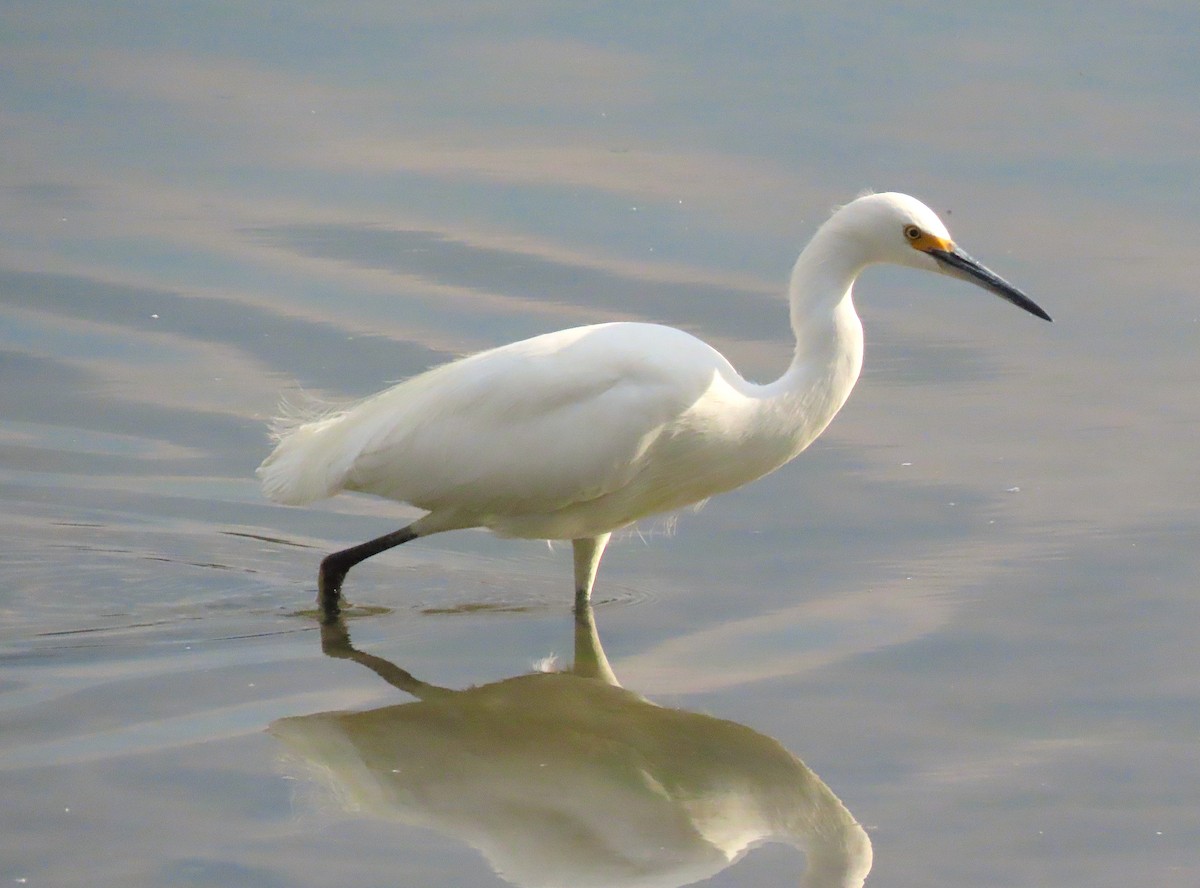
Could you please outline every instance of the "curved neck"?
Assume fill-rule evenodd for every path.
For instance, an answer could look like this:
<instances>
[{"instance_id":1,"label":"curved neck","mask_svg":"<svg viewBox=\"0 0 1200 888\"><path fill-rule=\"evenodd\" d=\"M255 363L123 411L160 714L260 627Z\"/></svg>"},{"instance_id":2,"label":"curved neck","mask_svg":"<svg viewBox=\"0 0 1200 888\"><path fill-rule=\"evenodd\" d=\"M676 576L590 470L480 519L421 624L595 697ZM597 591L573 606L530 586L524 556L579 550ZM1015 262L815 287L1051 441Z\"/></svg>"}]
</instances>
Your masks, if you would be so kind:
<instances>
[{"instance_id":1,"label":"curved neck","mask_svg":"<svg viewBox=\"0 0 1200 888\"><path fill-rule=\"evenodd\" d=\"M728 423L725 434L738 444L737 467L724 482L733 486L774 470L798 455L817 438L843 406L860 374L863 352L862 326L854 309L850 291L856 277L868 263L858 242L825 224L801 254L791 276L789 300L792 327L795 335L795 352L790 365L780 378L764 385L747 382L729 366L727 383L741 395L739 419Z\"/></svg>"},{"instance_id":2,"label":"curved neck","mask_svg":"<svg viewBox=\"0 0 1200 888\"><path fill-rule=\"evenodd\" d=\"M851 297L852 286L859 273L868 263L854 240L826 227L821 229L798 258L792 273L789 292L791 324L796 342L793 361L781 378L759 390L762 427L773 429L787 438L787 459L797 455L821 433L844 404L860 375L863 353L863 331Z\"/></svg>"},{"instance_id":3,"label":"curved neck","mask_svg":"<svg viewBox=\"0 0 1200 888\"><path fill-rule=\"evenodd\" d=\"M857 349L861 356L861 326L854 311L851 296L853 284L869 261L863 248L855 239L828 224L820 229L798 257L791 274L789 289L789 306L791 326L796 339L795 363L820 359L838 348L854 347L857 337Z\"/></svg>"}]
</instances>

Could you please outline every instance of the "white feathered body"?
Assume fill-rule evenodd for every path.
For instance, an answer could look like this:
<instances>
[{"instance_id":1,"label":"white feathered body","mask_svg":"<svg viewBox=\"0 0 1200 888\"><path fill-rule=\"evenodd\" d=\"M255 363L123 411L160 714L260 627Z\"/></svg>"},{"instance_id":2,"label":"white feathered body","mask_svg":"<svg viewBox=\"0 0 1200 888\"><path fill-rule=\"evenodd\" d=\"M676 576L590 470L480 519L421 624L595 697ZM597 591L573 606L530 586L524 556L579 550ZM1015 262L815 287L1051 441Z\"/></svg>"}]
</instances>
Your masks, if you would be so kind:
<instances>
[{"instance_id":1,"label":"white feathered body","mask_svg":"<svg viewBox=\"0 0 1200 888\"><path fill-rule=\"evenodd\" d=\"M644 323L599 324L547 334L456 360L400 383L343 411L281 432L276 449L258 469L266 496L281 503L302 504L351 489L411 504L430 512L419 522L423 533L481 525L508 537L564 539L598 536L653 514L674 511L767 474L799 453L823 430L849 394L861 364L861 329L848 296L829 320L850 339L850 346L795 362L784 378L764 387L744 381L722 355L697 338L674 328Z\"/></svg>"},{"instance_id":2,"label":"white feathered body","mask_svg":"<svg viewBox=\"0 0 1200 888\"><path fill-rule=\"evenodd\" d=\"M609 533L651 515L674 511L750 482L794 458L820 434L843 405L860 373L863 351L862 327L850 298L854 282L867 266L884 262L945 274L975 283L1044 320L1050 316L1019 291L955 247L945 227L930 208L905 194L866 194L837 210L817 231L794 265L788 295L790 326L797 342L792 363L780 378L764 386L748 382L713 348L679 329L644 323L600 324L548 334L467 357L422 374L334 415L278 424L278 445L258 470L267 496L282 503L302 504L346 490L366 492L418 506L428 513L401 529L324 558L318 577L322 606L336 614L342 580L353 565L400 543L435 532L479 526L507 536L573 540L576 605L587 602Z\"/></svg>"}]
</instances>

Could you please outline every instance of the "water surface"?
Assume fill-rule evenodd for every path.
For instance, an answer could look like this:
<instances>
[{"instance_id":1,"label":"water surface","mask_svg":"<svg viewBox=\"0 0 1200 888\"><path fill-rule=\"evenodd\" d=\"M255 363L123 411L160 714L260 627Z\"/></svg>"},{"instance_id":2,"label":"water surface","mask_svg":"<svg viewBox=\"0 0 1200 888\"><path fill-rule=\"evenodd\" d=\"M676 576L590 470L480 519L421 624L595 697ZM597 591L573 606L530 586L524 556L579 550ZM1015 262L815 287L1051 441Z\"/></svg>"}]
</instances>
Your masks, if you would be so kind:
<instances>
[{"instance_id":1,"label":"water surface","mask_svg":"<svg viewBox=\"0 0 1200 888\"><path fill-rule=\"evenodd\" d=\"M287 744L275 725L361 723L416 700L352 658L334 656L309 612L322 553L394 529L413 511L349 495L310 510L275 507L260 498L252 472L269 448L265 427L281 394L353 399L460 353L569 325L624 318L674 323L708 339L756 380L778 375L791 353L781 292L799 247L832 208L866 188L908 190L938 210L964 247L1026 290L1057 319L1047 326L972 288L899 270L869 270L855 292L868 335L865 374L846 408L811 451L772 478L620 539L605 557L594 614L615 679L595 695L752 739L863 825L875 851L869 885L1192 886L1200 879L1197 606L1200 399L1195 265L1200 14L1185 2L1048 11L1035 4L790 11L775 5L440 5L11 4L0 19L0 528L6 541L0 569L0 881L33 885L539 884L565 873L510 837L489 844L434 817L381 815ZM347 591L372 613L348 622L354 649L448 692L546 679L546 657L567 669L575 649L567 549L462 532L419 542L356 568ZM800 841L767 844L747 809L709 818L706 864L658 868L715 885L794 884L806 868ZM593 773L567 764L602 809L634 780L665 782L653 767ZM637 828L610 816L598 827L613 851L635 859ZM505 803L532 809L553 784L512 778ZM604 708L595 699L567 707L564 723ZM628 731L641 717L618 711L612 724Z\"/></svg>"}]
</instances>

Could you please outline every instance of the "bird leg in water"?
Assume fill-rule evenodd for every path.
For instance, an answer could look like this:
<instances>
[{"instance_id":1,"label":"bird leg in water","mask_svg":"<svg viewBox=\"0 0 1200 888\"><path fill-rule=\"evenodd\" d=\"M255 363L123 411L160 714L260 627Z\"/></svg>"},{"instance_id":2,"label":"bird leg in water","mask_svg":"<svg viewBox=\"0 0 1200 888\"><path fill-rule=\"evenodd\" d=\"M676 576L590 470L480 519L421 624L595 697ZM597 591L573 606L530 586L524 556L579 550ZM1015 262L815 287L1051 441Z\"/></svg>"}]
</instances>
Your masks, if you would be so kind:
<instances>
[{"instance_id":1,"label":"bird leg in water","mask_svg":"<svg viewBox=\"0 0 1200 888\"><path fill-rule=\"evenodd\" d=\"M590 597L600 560L612 534L604 533L597 536L573 539L573 547L575 586L575 611L579 613L590 607Z\"/></svg>"},{"instance_id":2,"label":"bird leg in water","mask_svg":"<svg viewBox=\"0 0 1200 888\"><path fill-rule=\"evenodd\" d=\"M341 605L341 589L345 576L352 567L364 560L416 538L420 535L410 525L353 547L335 552L327 556L321 563L318 576L319 604L326 618L334 618L339 614Z\"/></svg>"}]
</instances>

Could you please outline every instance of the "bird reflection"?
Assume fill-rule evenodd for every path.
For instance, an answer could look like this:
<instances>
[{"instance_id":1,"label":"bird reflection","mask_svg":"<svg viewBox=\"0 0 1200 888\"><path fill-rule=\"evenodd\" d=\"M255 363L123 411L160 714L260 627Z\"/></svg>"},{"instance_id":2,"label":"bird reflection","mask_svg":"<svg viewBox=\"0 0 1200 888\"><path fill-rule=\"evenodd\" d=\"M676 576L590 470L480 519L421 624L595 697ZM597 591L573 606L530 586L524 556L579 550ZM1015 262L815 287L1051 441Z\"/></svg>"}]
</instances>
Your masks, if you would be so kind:
<instances>
[{"instance_id":1,"label":"bird reflection","mask_svg":"<svg viewBox=\"0 0 1200 888\"><path fill-rule=\"evenodd\" d=\"M358 712L333 711L277 720L268 730L325 776L340 799L350 810L434 829L460 839L482 852L500 877L517 886L682 886L713 876L761 842L783 841L803 849L806 859L802 886L861 886L872 864L871 844L865 832L837 797L810 769L773 739L730 721L656 705L619 685L601 647L590 608L576 614L574 664L570 671L528 674L458 691L424 683L390 662L354 648L342 619L322 625L322 648L327 655L360 663L418 701Z\"/></svg>"}]
</instances>

